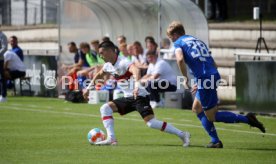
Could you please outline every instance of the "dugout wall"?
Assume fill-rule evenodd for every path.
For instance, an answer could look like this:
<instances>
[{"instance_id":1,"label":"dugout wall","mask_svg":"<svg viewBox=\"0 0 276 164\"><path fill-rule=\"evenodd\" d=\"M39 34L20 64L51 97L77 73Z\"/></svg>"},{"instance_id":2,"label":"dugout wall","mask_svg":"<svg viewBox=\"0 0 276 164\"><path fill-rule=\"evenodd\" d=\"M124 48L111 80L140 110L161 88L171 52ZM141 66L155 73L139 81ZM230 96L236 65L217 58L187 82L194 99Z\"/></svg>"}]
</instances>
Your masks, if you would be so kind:
<instances>
[{"instance_id":1,"label":"dugout wall","mask_svg":"<svg viewBox=\"0 0 276 164\"><path fill-rule=\"evenodd\" d=\"M275 75L276 69L276 61L240 61L236 63L236 79L237 102L237 106L239 110L247 112L266 113L276 113L276 73Z\"/></svg>"}]
</instances>

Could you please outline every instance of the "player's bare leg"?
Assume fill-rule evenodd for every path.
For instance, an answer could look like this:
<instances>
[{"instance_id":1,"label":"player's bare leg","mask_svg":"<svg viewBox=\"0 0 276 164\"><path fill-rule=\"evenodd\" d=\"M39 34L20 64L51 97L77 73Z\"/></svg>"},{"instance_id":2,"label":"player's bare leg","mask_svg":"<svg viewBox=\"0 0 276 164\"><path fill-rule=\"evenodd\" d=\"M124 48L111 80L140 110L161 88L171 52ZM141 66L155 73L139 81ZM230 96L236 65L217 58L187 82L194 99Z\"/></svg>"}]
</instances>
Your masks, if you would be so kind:
<instances>
[{"instance_id":1,"label":"player's bare leg","mask_svg":"<svg viewBox=\"0 0 276 164\"><path fill-rule=\"evenodd\" d=\"M144 120L148 127L155 129L160 130L164 132L177 135L182 141L184 147L188 147L190 144L190 133L188 132L184 132L178 129L172 125L167 123L167 122L160 121L156 119L155 119L153 114L152 114L145 117L144 116Z\"/></svg>"},{"instance_id":2,"label":"player's bare leg","mask_svg":"<svg viewBox=\"0 0 276 164\"><path fill-rule=\"evenodd\" d=\"M113 114L114 112L118 112L118 110L116 106L113 102L109 102L101 106L100 110L101 114L102 121L104 126L106 129L107 135L107 139L103 141L95 143L95 145L117 145L117 141L115 136L114 127L114 123Z\"/></svg>"}]
</instances>

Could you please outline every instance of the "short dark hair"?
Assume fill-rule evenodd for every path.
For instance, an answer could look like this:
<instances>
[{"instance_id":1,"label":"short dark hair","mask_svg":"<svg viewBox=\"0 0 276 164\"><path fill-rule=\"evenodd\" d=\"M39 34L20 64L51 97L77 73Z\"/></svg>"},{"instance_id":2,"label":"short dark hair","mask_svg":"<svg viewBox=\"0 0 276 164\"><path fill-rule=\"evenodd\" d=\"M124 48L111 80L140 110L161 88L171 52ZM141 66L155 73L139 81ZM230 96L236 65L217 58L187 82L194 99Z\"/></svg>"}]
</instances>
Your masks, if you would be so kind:
<instances>
[{"instance_id":1,"label":"short dark hair","mask_svg":"<svg viewBox=\"0 0 276 164\"><path fill-rule=\"evenodd\" d=\"M135 41L133 44L134 46L138 46L142 47L142 45L139 41Z\"/></svg>"},{"instance_id":2,"label":"short dark hair","mask_svg":"<svg viewBox=\"0 0 276 164\"><path fill-rule=\"evenodd\" d=\"M11 38L17 41L19 39L14 35L9 38Z\"/></svg>"},{"instance_id":3,"label":"short dark hair","mask_svg":"<svg viewBox=\"0 0 276 164\"><path fill-rule=\"evenodd\" d=\"M112 49L115 53L115 46L113 42L109 41L102 41L104 42L100 43L99 48L110 49Z\"/></svg>"},{"instance_id":4,"label":"short dark hair","mask_svg":"<svg viewBox=\"0 0 276 164\"><path fill-rule=\"evenodd\" d=\"M67 44L68 46L72 46L76 47L76 43L72 41Z\"/></svg>"},{"instance_id":5,"label":"short dark hair","mask_svg":"<svg viewBox=\"0 0 276 164\"><path fill-rule=\"evenodd\" d=\"M103 42L108 41L110 41L110 38L108 36L104 36L102 39Z\"/></svg>"},{"instance_id":6,"label":"short dark hair","mask_svg":"<svg viewBox=\"0 0 276 164\"><path fill-rule=\"evenodd\" d=\"M146 36L145 38L145 42L150 41L155 42L155 39L151 36Z\"/></svg>"},{"instance_id":7,"label":"short dark hair","mask_svg":"<svg viewBox=\"0 0 276 164\"><path fill-rule=\"evenodd\" d=\"M158 47L157 43L153 40L150 40L146 43L150 43L157 47Z\"/></svg>"}]
</instances>

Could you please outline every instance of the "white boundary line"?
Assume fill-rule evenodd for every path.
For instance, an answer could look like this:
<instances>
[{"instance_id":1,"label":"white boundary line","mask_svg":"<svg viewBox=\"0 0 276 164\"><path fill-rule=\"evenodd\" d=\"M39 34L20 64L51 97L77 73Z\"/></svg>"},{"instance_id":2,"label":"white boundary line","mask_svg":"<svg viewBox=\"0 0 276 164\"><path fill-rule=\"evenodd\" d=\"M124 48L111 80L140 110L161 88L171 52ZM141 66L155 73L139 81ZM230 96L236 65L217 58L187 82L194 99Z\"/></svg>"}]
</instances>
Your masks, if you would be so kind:
<instances>
[{"instance_id":1,"label":"white boundary line","mask_svg":"<svg viewBox=\"0 0 276 164\"><path fill-rule=\"evenodd\" d=\"M20 107L16 107L17 105L13 106L5 106L6 109L8 109L22 111L28 111L32 112L47 113L59 114L68 115L76 116L89 117L94 117L99 118L100 116L101 115L87 114L82 113L68 112L64 112L52 111L46 110L32 109L28 109ZM276 138L276 134L272 133L263 133L247 131L239 130L229 129L221 128L217 128L215 129L220 130L234 132L245 133L249 134L253 134L267 136L275 136ZM171 124L181 126L189 127L202 128L202 126L200 126L189 124L184 124L174 123L170 122ZM116 117L117 120L128 120L133 121L142 122L142 119L134 119L130 118Z\"/></svg>"}]
</instances>

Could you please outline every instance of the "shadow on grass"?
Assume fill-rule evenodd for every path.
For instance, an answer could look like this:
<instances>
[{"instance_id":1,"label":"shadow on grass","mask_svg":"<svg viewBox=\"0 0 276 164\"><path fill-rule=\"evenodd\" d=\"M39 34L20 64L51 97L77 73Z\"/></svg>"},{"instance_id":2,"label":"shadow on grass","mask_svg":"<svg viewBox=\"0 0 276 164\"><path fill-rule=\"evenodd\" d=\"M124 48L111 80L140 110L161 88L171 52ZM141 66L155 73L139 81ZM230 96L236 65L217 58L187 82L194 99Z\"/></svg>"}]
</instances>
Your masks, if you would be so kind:
<instances>
[{"instance_id":1,"label":"shadow on grass","mask_svg":"<svg viewBox=\"0 0 276 164\"><path fill-rule=\"evenodd\" d=\"M276 148L235 148L235 149L239 149L239 150L252 150L252 151L276 151ZM234 148L233 148L234 149Z\"/></svg>"},{"instance_id":2,"label":"shadow on grass","mask_svg":"<svg viewBox=\"0 0 276 164\"><path fill-rule=\"evenodd\" d=\"M148 146L151 147L155 146L168 147L182 147L182 145L178 144L125 144L127 145L124 144L123 146L146 146L144 147ZM188 148L192 147L193 148L206 148L202 145L190 145Z\"/></svg>"}]
</instances>

